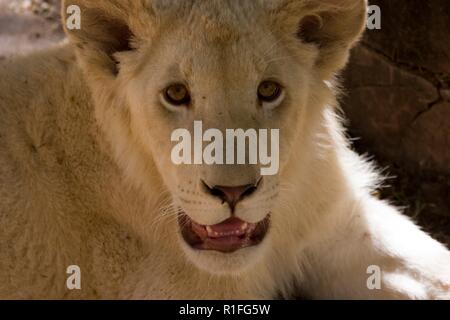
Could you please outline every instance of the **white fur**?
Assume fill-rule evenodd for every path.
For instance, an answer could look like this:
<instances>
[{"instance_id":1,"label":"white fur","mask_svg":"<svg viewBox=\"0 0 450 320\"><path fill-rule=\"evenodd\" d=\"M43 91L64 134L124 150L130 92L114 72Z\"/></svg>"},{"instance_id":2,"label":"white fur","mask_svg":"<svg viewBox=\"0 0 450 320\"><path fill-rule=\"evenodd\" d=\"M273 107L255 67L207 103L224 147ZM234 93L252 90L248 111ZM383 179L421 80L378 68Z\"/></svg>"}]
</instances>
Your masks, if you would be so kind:
<instances>
[{"instance_id":1,"label":"white fur","mask_svg":"<svg viewBox=\"0 0 450 320\"><path fill-rule=\"evenodd\" d=\"M361 0L197 1L99 1L75 0L64 3L82 6L84 26L90 26L90 30L68 31L70 42L43 52L2 62L0 66L0 298L118 298L221 299L292 297L299 293L311 298L351 298L448 299L450 290L450 253L387 203L370 196L380 182L370 165L349 149L337 116L333 76L347 61L348 53L364 26L365 2ZM237 205L236 215L251 222L260 221L269 210L273 216L269 233L261 245L230 254L194 251L180 239L176 217L179 207L199 223L214 224L230 216L229 210L198 187L201 178L220 185L241 184L255 177L256 169L251 167L176 167L170 161L170 132L177 127L188 126L196 119L202 119L209 126L218 128L267 126L281 128L281 173L265 180L257 193ZM158 103L158 93L168 82L187 78L196 96L195 109L171 114ZM255 111L254 88L267 76L279 77L286 85L287 95L283 103L268 114ZM320 45L303 43L294 35L302 16L317 16L324 25L315 36ZM69 291L66 287L66 267L75 264L82 269L82 291ZM134 51L113 54L107 50L120 47L116 41L123 33L118 24L132 30ZM368 290L366 269L373 264L382 269L382 290ZM116 75L114 58L121 62ZM98 20L98 12L108 19Z\"/></svg>"}]
</instances>

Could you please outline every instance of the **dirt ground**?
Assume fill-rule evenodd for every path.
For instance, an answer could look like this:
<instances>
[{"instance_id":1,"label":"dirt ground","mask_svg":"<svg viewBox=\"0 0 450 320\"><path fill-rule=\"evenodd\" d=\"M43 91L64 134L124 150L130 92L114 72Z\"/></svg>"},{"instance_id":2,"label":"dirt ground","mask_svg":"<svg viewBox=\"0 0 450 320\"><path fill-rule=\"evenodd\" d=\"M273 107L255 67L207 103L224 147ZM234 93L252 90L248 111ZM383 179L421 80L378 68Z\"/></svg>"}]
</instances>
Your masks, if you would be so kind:
<instances>
[{"instance_id":1,"label":"dirt ground","mask_svg":"<svg viewBox=\"0 0 450 320\"><path fill-rule=\"evenodd\" d=\"M61 28L54 8L45 10L45 6L41 6L44 1L1 0L0 1L0 59L5 56L16 54L25 54L32 50L43 48L63 39L63 33Z\"/></svg>"},{"instance_id":2,"label":"dirt ground","mask_svg":"<svg viewBox=\"0 0 450 320\"><path fill-rule=\"evenodd\" d=\"M380 190L380 197L404 209L405 213L410 216L437 239L445 243L450 247L450 181L447 177L438 173L411 172L406 170L403 165L375 154L373 158L383 170L384 174L390 177L386 181L385 187ZM58 0L0 0L0 60L7 56L18 54L25 54L30 51L46 47L65 38L59 22L59 9L56 4ZM374 154L364 143L364 136L354 141L355 149L360 153ZM349 131L352 135L351 121Z\"/></svg>"}]
</instances>

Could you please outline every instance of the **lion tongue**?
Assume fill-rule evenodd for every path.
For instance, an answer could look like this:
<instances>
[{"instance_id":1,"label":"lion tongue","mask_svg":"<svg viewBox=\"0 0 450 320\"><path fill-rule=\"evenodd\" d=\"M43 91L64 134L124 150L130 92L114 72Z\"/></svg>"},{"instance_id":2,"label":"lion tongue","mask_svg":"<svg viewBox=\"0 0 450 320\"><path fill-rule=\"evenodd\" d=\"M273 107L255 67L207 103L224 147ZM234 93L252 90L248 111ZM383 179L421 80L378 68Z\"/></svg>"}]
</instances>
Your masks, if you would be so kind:
<instances>
[{"instance_id":1,"label":"lion tongue","mask_svg":"<svg viewBox=\"0 0 450 320\"><path fill-rule=\"evenodd\" d=\"M236 217L232 217L216 225L206 226L207 235L211 238L220 238L234 236L241 236L246 234L249 224Z\"/></svg>"}]
</instances>

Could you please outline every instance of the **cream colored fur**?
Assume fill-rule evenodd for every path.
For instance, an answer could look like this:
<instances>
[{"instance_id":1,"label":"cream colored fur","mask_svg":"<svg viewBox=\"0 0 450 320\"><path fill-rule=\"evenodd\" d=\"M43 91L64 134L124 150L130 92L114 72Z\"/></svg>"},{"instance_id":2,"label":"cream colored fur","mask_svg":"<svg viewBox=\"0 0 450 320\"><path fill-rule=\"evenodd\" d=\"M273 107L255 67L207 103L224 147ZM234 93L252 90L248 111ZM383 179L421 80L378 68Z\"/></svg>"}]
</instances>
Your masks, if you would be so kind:
<instances>
[{"instance_id":1,"label":"cream colored fur","mask_svg":"<svg viewBox=\"0 0 450 320\"><path fill-rule=\"evenodd\" d=\"M334 74L345 65L349 50L358 38L364 26L366 2L362 0L172 1L116 0L107 1L69 0L63 5L78 4L82 10L82 30L67 31L70 42L42 52L3 61L0 69L0 298L166 299L267 298L303 296L309 298L345 298L450 299L450 253L390 205L371 196L379 181L371 166L349 149L336 111ZM254 168L245 166L210 167L196 166L177 167L170 162L170 133L174 128L191 126L193 120L203 120L207 126L219 128L264 127L281 129L281 170L278 176L265 177L261 189L237 206L236 215L251 222L260 221L268 211L272 211L270 232L259 247L244 249L232 254L193 251L180 238L176 215L180 207L193 219L202 224L219 223L230 215L229 210L199 188L200 178L221 185L241 184L256 175ZM158 102L158 94L170 81L188 81L195 96L193 109L169 112ZM274 77L283 83L288 94L283 104L269 114L257 110L255 89L264 77ZM312 40L307 43L295 35L304 16L314 16L323 24L320 29L307 30ZM66 287L66 267L79 264L82 274L82 290L69 291ZM378 265L382 271L381 290L367 289L367 267ZM123 41L131 33L133 50L121 52Z\"/></svg>"}]
</instances>

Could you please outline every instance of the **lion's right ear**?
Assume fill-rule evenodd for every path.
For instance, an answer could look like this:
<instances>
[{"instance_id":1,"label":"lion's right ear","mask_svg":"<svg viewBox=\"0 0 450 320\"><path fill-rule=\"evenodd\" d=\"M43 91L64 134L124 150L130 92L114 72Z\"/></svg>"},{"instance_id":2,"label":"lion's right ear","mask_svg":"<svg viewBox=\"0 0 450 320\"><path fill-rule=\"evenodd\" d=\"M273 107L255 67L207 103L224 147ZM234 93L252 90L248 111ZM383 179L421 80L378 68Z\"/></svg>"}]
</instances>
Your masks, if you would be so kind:
<instances>
[{"instance_id":1,"label":"lion's right ear","mask_svg":"<svg viewBox=\"0 0 450 320\"><path fill-rule=\"evenodd\" d=\"M84 66L91 70L96 69L106 75L116 75L118 71L116 56L117 53L133 50L136 40L145 36L145 30L150 29L148 25L152 19L149 19L153 12L149 1L141 0L112 0L108 1L100 0L64 0L62 7L63 24L66 33L71 43L75 45L77 52Z\"/></svg>"}]
</instances>

